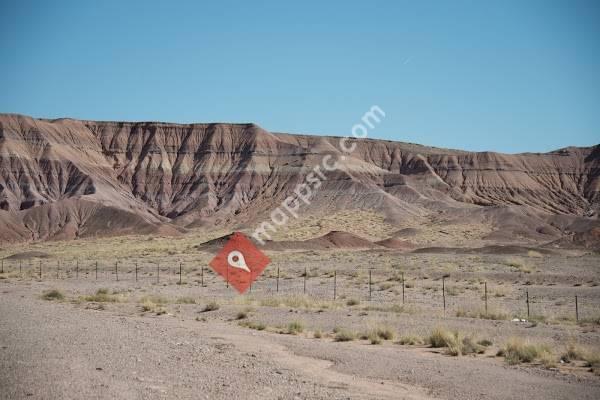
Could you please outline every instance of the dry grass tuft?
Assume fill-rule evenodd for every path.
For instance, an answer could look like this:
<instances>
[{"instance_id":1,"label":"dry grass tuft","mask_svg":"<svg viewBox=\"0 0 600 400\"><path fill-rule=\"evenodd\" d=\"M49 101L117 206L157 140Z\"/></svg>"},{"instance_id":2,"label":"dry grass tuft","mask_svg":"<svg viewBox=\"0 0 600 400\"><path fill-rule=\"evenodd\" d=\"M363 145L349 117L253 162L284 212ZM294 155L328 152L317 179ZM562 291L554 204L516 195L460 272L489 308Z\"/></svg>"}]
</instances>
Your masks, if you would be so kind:
<instances>
[{"instance_id":1,"label":"dry grass tuft","mask_svg":"<svg viewBox=\"0 0 600 400\"><path fill-rule=\"evenodd\" d=\"M467 336L457 331L450 331L444 328L437 327L430 334L426 341L434 348L446 348L446 353L450 355L455 356L474 354L480 354L485 352L485 347L477 343L472 336Z\"/></svg>"},{"instance_id":2,"label":"dry grass tuft","mask_svg":"<svg viewBox=\"0 0 600 400\"><path fill-rule=\"evenodd\" d=\"M42 298L45 300L53 301L54 300L64 300L65 296L60 290L56 289L52 289L47 291L46 291L42 294Z\"/></svg>"},{"instance_id":3,"label":"dry grass tuft","mask_svg":"<svg viewBox=\"0 0 600 400\"><path fill-rule=\"evenodd\" d=\"M288 325L285 333L293 335L296 335L303 332L304 330L304 326L302 322L296 321L294 321L288 324Z\"/></svg>"},{"instance_id":4,"label":"dry grass tuft","mask_svg":"<svg viewBox=\"0 0 600 400\"><path fill-rule=\"evenodd\" d=\"M334 341L339 342L343 342L352 341L356 339L356 334L353 332L349 330L345 329L335 328L334 331L335 335L334 337Z\"/></svg>"},{"instance_id":5,"label":"dry grass tuft","mask_svg":"<svg viewBox=\"0 0 600 400\"><path fill-rule=\"evenodd\" d=\"M505 346L498 351L497 355L505 358L506 362L510 365L514 365L522 363L530 363L537 360L546 366L551 366L552 352L548 345L531 343L518 338L511 338L506 342Z\"/></svg>"},{"instance_id":6,"label":"dry grass tuft","mask_svg":"<svg viewBox=\"0 0 600 400\"><path fill-rule=\"evenodd\" d=\"M208 303L207 303L203 309L202 308L202 312L209 312L218 310L220 307L219 303L215 302L217 301L212 301Z\"/></svg>"},{"instance_id":7,"label":"dry grass tuft","mask_svg":"<svg viewBox=\"0 0 600 400\"><path fill-rule=\"evenodd\" d=\"M82 298L84 301L105 303L106 302L118 302L122 299L118 295L114 294L109 294L109 290L105 288L101 288L96 291L96 294L92 295L84 296Z\"/></svg>"},{"instance_id":8,"label":"dry grass tuft","mask_svg":"<svg viewBox=\"0 0 600 400\"><path fill-rule=\"evenodd\" d=\"M408 334L410 335L405 335L401 336L397 343L401 345L421 345L425 343L425 340L420 336L412 334Z\"/></svg>"}]
</instances>

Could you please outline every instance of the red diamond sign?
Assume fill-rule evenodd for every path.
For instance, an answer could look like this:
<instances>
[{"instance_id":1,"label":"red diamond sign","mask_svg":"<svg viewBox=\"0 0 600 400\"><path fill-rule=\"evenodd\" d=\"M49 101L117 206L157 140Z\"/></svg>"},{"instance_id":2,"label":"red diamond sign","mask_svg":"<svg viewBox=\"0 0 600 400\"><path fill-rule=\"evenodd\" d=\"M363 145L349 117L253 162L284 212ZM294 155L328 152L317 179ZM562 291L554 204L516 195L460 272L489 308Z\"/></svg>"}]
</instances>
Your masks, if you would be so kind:
<instances>
[{"instance_id":1,"label":"red diamond sign","mask_svg":"<svg viewBox=\"0 0 600 400\"><path fill-rule=\"evenodd\" d=\"M259 276L270 262L270 259L263 253L244 235L240 232L235 232L226 244L212 260L209 264L212 269L223 277L228 282L240 293L244 293L255 279Z\"/></svg>"}]
</instances>

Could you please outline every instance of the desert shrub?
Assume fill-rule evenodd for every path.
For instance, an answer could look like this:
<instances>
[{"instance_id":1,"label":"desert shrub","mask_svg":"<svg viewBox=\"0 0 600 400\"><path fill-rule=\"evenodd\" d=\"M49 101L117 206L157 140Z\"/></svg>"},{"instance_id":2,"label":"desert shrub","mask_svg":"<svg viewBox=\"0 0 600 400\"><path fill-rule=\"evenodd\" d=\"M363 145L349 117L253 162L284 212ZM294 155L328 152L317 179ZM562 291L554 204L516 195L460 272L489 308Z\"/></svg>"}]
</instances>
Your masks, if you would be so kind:
<instances>
[{"instance_id":1,"label":"desert shrub","mask_svg":"<svg viewBox=\"0 0 600 400\"><path fill-rule=\"evenodd\" d=\"M290 323L289 323L287 327L286 333L290 334L295 335L299 333L302 333L304 329L304 325L300 322L298 321L294 321Z\"/></svg>"},{"instance_id":2,"label":"desert shrub","mask_svg":"<svg viewBox=\"0 0 600 400\"><path fill-rule=\"evenodd\" d=\"M196 302L196 301L193 297L189 297L185 296L187 297L180 297L176 299L176 303L179 304L195 304Z\"/></svg>"},{"instance_id":3,"label":"desert shrub","mask_svg":"<svg viewBox=\"0 0 600 400\"><path fill-rule=\"evenodd\" d=\"M248 317L248 313L244 311L241 311L237 313L235 319L239 320L246 319Z\"/></svg>"},{"instance_id":4,"label":"desert shrub","mask_svg":"<svg viewBox=\"0 0 600 400\"><path fill-rule=\"evenodd\" d=\"M520 259L516 258L513 258L506 260L505 264L513 268L514 268L520 272L526 273L530 273L531 272L531 268Z\"/></svg>"},{"instance_id":5,"label":"desert shrub","mask_svg":"<svg viewBox=\"0 0 600 400\"><path fill-rule=\"evenodd\" d=\"M480 343L475 341L472 336L467 336L462 338L460 342L460 354L464 355L473 354L481 354L485 352L485 346L481 345Z\"/></svg>"},{"instance_id":6,"label":"desert shrub","mask_svg":"<svg viewBox=\"0 0 600 400\"><path fill-rule=\"evenodd\" d=\"M472 354L479 354L485 352L485 347L477 343L472 336L466 336L457 331L451 331L437 326L431 333L427 339L427 341L433 348L447 348L446 353L453 356L456 356Z\"/></svg>"},{"instance_id":7,"label":"desert shrub","mask_svg":"<svg viewBox=\"0 0 600 400\"><path fill-rule=\"evenodd\" d=\"M346 302L347 306L355 306L359 304L360 302L358 300L354 299L350 299Z\"/></svg>"},{"instance_id":8,"label":"desert shrub","mask_svg":"<svg viewBox=\"0 0 600 400\"><path fill-rule=\"evenodd\" d=\"M313 337L317 339L323 338L322 337L322 332L320 330L316 330L315 332L314 330Z\"/></svg>"},{"instance_id":9,"label":"desert shrub","mask_svg":"<svg viewBox=\"0 0 600 400\"><path fill-rule=\"evenodd\" d=\"M203 309L202 308L202 312L207 312L219 310L220 306L216 301L212 301L208 303L207 303Z\"/></svg>"},{"instance_id":10,"label":"desert shrub","mask_svg":"<svg viewBox=\"0 0 600 400\"><path fill-rule=\"evenodd\" d=\"M368 334L367 338L370 342L372 345L376 345L381 344L382 340L379 336L375 331L372 331Z\"/></svg>"},{"instance_id":11,"label":"desert shrub","mask_svg":"<svg viewBox=\"0 0 600 400\"><path fill-rule=\"evenodd\" d=\"M600 353L598 352L592 352L590 351L585 354L584 359L586 362L586 364L591 370L594 374L600 376Z\"/></svg>"},{"instance_id":12,"label":"desert shrub","mask_svg":"<svg viewBox=\"0 0 600 400\"><path fill-rule=\"evenodd\" d=\"M83 300L91 302L118 302L120 298L116 295L110 295L108 289L103 288L99 289L98 289L94 295L83 296Z\"/></svg>"},{"instance_id":13,"label":"desert shrub","mask_svg":"<svg viewBox=\"0 0 600 400\"><path fill-rule=\"evenodd\" d=\"M538 258L542 258L543 256L540 252L532 250L529 250L527 254L529 256L527 257Z\"/></svg>"},{"instance_id":14,"label":"desert shrub","mask_svg":"<svg viewBox=\"0 0 600 400\"><path fill-rule=\"evenodd\" d=\"M166 310L160 305L152 301L148 298L142 302L142 310L145 312L152 312L156 314L157 315L161 315L166 313Z\"/></svg>"},{"instance_id":15,"label":"desert shrub","mask_svg":"<svg viewBox=\"0 0 600 400\"><path fill-rule=\"evenodd\" d=\"M574 360L580 360L585 361L587 367L591 368L592 372L597 375L600 375L600 351L591 349L586 349L572 342L567 345L566 352L562 355L561 360L568 363Z\"/></svg>"},{"instance_id":16,"label":"desert shrub","mask_svg":"<svg viewBox=\"0 0 600 400\"><path fill-rule=\"evenodd\" d=\"M63 293L60 290L56 289L52 289L47 291L46 291L42 294L42 298L45 300L50 300L48 301L57 300L63 300L65 297Z\"/></svg>"},{"instance_id":17,"label":"desert shrub","mask_svg":"<svg viewBox=\"0 0 600 400\"><path fill-rule=\"evenodd\" d=\"M261 331L266 329L266 325L265 324L261 322L249 321L242 321L238 324L241 326L247 327L247 328Z\"/></svg>"},{"instance_id":18,"label":"desert shrub","mask_svg":"<svg viewBox=\"0 0 600 400\"><path fill-rule=\"evenodd\" d=\"M334 341L339 342L345 342L354 340L356 337L355 333L351 331L344 329L339 329L339 328L334 332L335 334Z\"/></svg>"},{"instance_id":19,"label":"desert shrub","mask_svg":"<svg viewBox=\"0 0 600 400\"><path fill-rule=\"evenodd\" d=\"M400 337L399 341L397 343L401 345L420 345L424 343L424 341L422 337L415 335L405 335Z\"/></svg>"},{"instance_id":20,"label":"desert shrub","mask_svg":"<svg viewBox=\"0 0 600 400\"><path fill-rule=\"evenodd\" d=\"M381 327L377 327L375 331L378 337L384 340L393 340L394 336L394 332L391 328L384 326L379 326Z\"/></svg>"},{"instance_id":21,"label":"desert shrub","mask_svg":"<svg viewBox=\"0 0 600 400\"><path fill-rule=\"evenodd\" d=\"M427 339L427 343L432 347L437 348L447 347L449 343L451 343L455 340L453 333L445 329L440 327L436 327L431 333Z\"/></svg>"},{"instance_id":22,"label":"desert shrub","mask_svg":"<svg viewBox=\"0 0 600 400\"><path fill-rule=\"evenodd\" d=\"M155 304L166 304L168 303L168 299L166 297L158 295L146 295L148 296L144 296L140 299L140 303L151 302Z\"/></svg>"},{"instance_id":23,"label":"desert shrub","mask_svg":"<svg viewBox=\"0 0 600 400\"><path fill-rule=\"evenodd\" d=\"M541 357L547 358L544 354L545 352L551 354L550 348L546 345L529 343L519 338L511 338L506 343L504 347L499 350L498 355L504 357L508 364L513 365L523 363L530 363Z\"/></svg>"}]
</instances>

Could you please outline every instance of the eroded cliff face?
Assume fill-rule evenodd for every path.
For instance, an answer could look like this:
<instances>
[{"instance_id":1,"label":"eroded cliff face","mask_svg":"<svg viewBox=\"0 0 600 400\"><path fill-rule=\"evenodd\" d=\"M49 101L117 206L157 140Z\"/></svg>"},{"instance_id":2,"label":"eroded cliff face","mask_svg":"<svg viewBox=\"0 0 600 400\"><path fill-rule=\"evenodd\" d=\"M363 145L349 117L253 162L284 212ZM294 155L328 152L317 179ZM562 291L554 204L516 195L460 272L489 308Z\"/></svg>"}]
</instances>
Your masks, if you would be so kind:
<instances>
[{"instance_id":1,"label":"eroded cliff face","mask_svg":"<svg viewBox=\"0 0 600 400\"><path fill-rule=\"evenodd\" d=\"M473 153L379 140L356 140L356 149L342 161L338 138L270 133L253 124L182 124L78 121L67 119L49 121L7 114L0 115L0 221L3 225L0 240L29 240L143 232L177 233L182 227L250 224L264 218L329 154L343 164L342 170L328 172L304 212L317 215L343 209L372 209L383 213L389 221L400 226L405 222L439 214L484 213L489 209L522 207L541 215L562 214L575 217L597 218L600 186L600 146L589 148L570 148L546 154L523 154Z\"/></svg>"}]
</instances>

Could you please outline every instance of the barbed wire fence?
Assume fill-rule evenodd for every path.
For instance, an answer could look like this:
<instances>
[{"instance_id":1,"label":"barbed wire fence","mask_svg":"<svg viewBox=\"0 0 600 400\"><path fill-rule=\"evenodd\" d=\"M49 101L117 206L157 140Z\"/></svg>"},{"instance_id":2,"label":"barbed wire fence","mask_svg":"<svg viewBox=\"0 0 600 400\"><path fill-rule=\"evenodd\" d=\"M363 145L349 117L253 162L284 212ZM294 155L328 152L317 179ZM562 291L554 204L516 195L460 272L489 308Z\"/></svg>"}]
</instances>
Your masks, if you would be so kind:
<instances>
[{"instance_id":1,"label":"barbed wire fence","mask_svg":"<svg viewBox=\"0 0 600 400\"><path fill-rule=\"evenodd\" d=\"M371 305L381 304L388 307L412 307L440 312L445 316L497 319L517 318L531 320L540 320L551 318L577 321L600 320L600 287L577 284L572 287L556 289L550 286L498 283L479 278L455 279L449 274L441 274L435 277L411 276L405 272L368 268L338 270L314 265L283 269L279 266L271 266L251 284L245 295L256 297L289 296L309 296L315 299L342 302L366 302ZM49 281L91 281L103 285L114 283L125 285L178 285L198 288L198 295L219 298L231 298L239 294L209 267L180 262L172 263L143 261L97 260L29 260L0 261L0 277Z\"/></svg>"}]
</instances>

